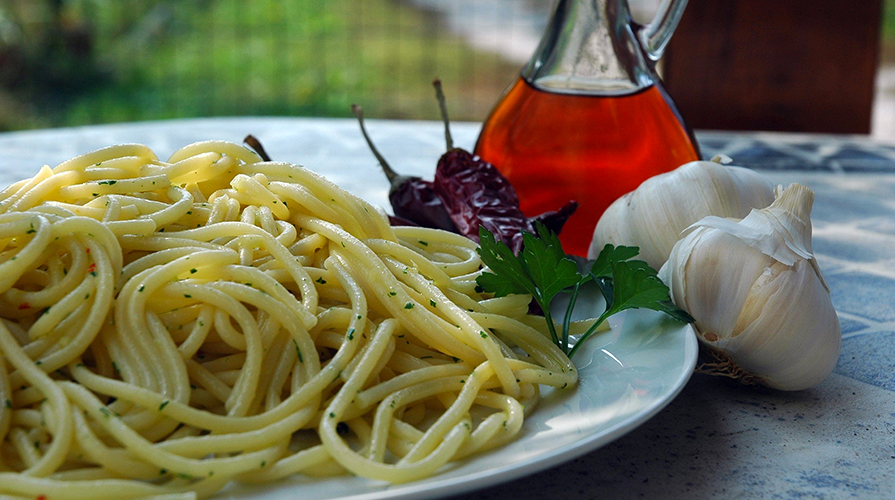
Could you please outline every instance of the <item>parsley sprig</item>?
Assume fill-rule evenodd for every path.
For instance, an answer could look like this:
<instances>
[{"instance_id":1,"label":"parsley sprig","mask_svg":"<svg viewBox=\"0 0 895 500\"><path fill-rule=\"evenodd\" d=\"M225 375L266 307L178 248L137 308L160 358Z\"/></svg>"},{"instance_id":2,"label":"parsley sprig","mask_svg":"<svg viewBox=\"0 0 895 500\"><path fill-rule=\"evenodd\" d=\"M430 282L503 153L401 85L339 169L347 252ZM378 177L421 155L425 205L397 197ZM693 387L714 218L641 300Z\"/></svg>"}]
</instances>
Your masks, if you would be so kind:
<instances>
[{"instance_id":1,"label":"parsley sprig","mask_svg":"<svg viewBox=\"0 0 895 500\"><path fill-rule=\"evenodd\" d=\"M636 247L606 245L586 273L579 272L577 264L565 254L557 235L541 224L535 223L536 234L523 232L524 247L517 257L505 243L496 240L493 234L483 227L479 229L480 247L477 251L489 269L481 274L476 281L481 289L498 297L514 294L530 294L544 313L551 339L570 358L608 317L627 309L642 308L664 312L681 321L692 322L694 318L671 302L668 288L658 277L656 271L643 261L633 259L640 250ZM606 302L606 309L599 317L579 338L573 347L569 348L571 317L582 285L594 280ZM551 301L561 293L570 293L570 299L558 333L550 309Z\"/></svg>"}]
</instances>

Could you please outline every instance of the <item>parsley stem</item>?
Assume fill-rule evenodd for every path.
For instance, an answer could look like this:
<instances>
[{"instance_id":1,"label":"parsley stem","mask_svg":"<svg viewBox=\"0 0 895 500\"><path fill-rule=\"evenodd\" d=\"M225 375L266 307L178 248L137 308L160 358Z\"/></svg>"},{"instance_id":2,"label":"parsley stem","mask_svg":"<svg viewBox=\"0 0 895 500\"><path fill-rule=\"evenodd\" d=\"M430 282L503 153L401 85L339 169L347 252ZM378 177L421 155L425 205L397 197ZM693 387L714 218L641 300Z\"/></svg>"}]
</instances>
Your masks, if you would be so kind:
<instances>
[{"instance_id":1,"label":"parsley stem","mask_svg":"<svg viewBox=\"0 0 895 500\"><path fill-rule=\"evenodd\" d=\"M571 293L568 305L565 314L562 327L562 343L559 347L566 353L568 353L569 345L569 338L571 319L572 312L576 304L582 280L576 283Z\"/></svg>"},{"instance_id":2,"label":"parsley stem","mask_svg":"<svg viewBox=\"0 0 895 500\"><path fill-rule=\"evenodd\" d=\"M555 325L550 312L549 307L549 303L545 305L542 301L538 300L538 303L544 312L544 316L548 326L548 329L550 333L552 342L562 349L562 345L560 343L556 332Z\"/></svg>"},{"instance_id":3,"label":"parsley stem","mask_svg":"<svg viewBox=\"0 0 895 500\"><path fill-rule=\"evenodd\" d=\"M579 338L576 343L568 353L568 357L571 359L574 354L584 343L606 320L612 313L608 309L587 329Z\"/></svg>"}]
</instances>

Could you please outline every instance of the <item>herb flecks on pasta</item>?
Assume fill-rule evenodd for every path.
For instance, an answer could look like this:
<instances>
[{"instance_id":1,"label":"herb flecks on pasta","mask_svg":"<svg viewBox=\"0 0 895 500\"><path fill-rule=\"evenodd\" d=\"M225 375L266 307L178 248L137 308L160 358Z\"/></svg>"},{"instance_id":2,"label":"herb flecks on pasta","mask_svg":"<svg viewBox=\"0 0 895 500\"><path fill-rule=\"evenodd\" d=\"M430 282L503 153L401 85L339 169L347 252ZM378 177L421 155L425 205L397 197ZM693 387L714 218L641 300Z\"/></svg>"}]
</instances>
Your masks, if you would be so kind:
<instances>
[{"instance_id":1,"label":"herb flecks on pasta","mask_svg":"<svg viewBox=\"0 0 895 500\"><path fill-rule=\"evenodd\" d=\"M293 474L318 475L348 473L391 482L406 482L432 475L448 462L506 443L519 433L525 413L535 408L541 384L570 388L578 374L563 353L527 318L528 296L482 296L474 283L483 266L472 242L460 236L432 229L391 227L385 214L304 167L265 161L238 144L214 141L188 145L163 162L145 145L119 145L82 155L6 188L0 200L0 496L16 498L124 499L160 495L184 498L209 496L231 481L267 482Z\"/></svg>"}]
</instances>

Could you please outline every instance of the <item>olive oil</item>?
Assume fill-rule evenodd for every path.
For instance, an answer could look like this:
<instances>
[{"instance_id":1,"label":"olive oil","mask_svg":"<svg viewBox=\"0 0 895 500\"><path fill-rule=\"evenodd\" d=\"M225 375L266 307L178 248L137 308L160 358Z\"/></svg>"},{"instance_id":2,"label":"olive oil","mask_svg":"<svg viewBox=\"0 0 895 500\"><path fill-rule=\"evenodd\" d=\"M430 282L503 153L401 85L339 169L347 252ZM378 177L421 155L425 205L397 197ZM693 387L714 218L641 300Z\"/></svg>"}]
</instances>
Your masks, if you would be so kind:
<instances>
[{"instance_id":1,"label":"olive oil","mask_svg":"<svg viewBox=\"0 0 895 500\"><path fill-rule=\"evenodd\" d=\"M579 209L568 221L560 236L565 250L571 254L585 256L596 224L604 210L617 198L633 190L647 178L676 168L699 157L698 148L682 121L674 105L658 82L631 94L612 96L559 93L537 88L521 77L505 94L484 124L474 152L494 165L511 181L519 197L522 210L528 217L556 209L572 198L580 203Z\"/></svg>"}]
</instances>

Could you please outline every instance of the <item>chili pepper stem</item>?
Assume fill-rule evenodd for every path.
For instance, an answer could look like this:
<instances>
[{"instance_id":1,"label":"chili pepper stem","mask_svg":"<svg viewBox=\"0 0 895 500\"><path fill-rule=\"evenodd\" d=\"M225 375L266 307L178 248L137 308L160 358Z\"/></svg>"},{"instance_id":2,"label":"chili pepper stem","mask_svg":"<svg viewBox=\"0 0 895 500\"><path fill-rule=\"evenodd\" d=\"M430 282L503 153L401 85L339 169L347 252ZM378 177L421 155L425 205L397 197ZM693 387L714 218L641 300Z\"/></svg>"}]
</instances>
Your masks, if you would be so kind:
<instances>
[{"instance_id":1,"label":"chili pepper stem","mask_svg":"<svg viewBox=\"0 0 895 500\"><path fill-rule=\"evenodd\" d=\"M383 156L382 156L373 143L366 130L363 117L363 109L360 105L352 104L351 108L353 113L358 119L362 134L372 152L379 162L381 167L390 183L394 184L396 178L402 177L393 170Z\"/></svg>"},{"instance_id":2,"label":"chili pepper stem","mask_svg":"<svg viewBox=\"0 0 895 500\"><path fill-rule=\"evenodd\" d=\"M272 160L267 154L264 148L260 142L257 138L250 134L245 137L243 141L246 144L256 152L260 156L262 160L266 162Z\"/></svg>"},{"instance_id":3,"label":"chili pepper stem","mask_svg":"<svg viewBox=\"0 0 895 500\"><path fill-rule=\"evenodd\" d=\"M440 79L436 78L433 81L433 86L435 87L436 95L439 105L441 114L445 127L445 134L447 149L449 151L454 149L452 137L450 132L448 115L445 97Z\"/></svg>"}]
</instances>

